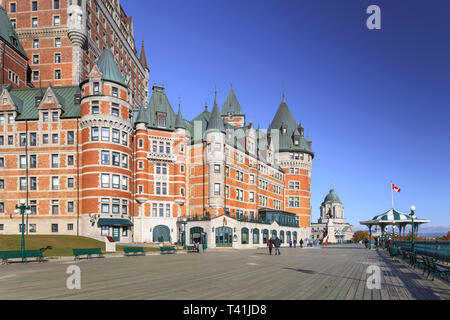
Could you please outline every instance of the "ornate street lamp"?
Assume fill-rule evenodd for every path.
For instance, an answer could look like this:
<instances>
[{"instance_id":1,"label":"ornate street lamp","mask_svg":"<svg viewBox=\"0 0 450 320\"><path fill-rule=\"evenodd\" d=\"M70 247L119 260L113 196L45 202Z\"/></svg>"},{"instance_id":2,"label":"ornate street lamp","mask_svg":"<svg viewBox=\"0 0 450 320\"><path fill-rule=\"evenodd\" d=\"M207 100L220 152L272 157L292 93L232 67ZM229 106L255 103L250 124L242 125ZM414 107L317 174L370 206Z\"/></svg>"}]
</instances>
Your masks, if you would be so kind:
<instances>
[{"instance_id":1,"label":"ornate street lamp","mask_svg":"<svg viewBox=\"0 0 450 320\"><path fill-rule=\"evenodd\" d=\"M184 250L186 250L186 229L187 219L185 218L183 218L183 222L184 230L183 234Z\"/></svg>"},{"instance_id":2,"label":"ornate street lamp","mask_svg":"<svg viewBox=\"0 0 450 320\"><path fill-rule=\"evenodd\" d=\"M410 208L411 212L410 216L412 223L412 232L411 247L411 251L414 255L415 252L414 241L414 219L416 218L414 213L415 209L415 206L411 206Z\"/></svg>"},{"instance_id":3,"label":"ornate street lamp","mask_svg":"<svg viewBox=\"0 0 450 320\"><path fill-rule=\"evenodd\" d=\"M26 206L26 200L21 198L20 202L20 206L16 204L16 209L13 211L17 214L21 213L20 214L22 215L21 234L22 235L21 242L21 244L22 262L24 262L26 257L25 256L25 236L24 238L25 231L24 216L25 214L29 214L31 213L30 206Z\"/></svg>"}]
</instances>

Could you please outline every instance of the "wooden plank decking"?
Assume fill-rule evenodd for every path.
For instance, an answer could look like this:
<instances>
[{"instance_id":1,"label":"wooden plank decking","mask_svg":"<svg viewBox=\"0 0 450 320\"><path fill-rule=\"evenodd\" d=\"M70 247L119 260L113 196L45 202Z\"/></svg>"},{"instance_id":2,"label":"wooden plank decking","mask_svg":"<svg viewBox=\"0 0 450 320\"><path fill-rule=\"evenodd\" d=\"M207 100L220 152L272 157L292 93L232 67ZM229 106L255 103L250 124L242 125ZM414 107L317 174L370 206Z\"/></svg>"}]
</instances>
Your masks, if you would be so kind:
<instances>
[{"instance_id":1,"label":"wooden plank decking","mask_svg":"<svg viewBox=\"0 0 450 320\"><path fill-rule=\"evenodd\" d=\"M450 285L439 278L434 281L424 279L421 270L412 270L397 258L392 258L384 251L370 250L352 245L335 245L319 249L281 248L281 256L269 256L266 249L250 250L209 250L205 253L194 255L182 254L161 256L155 255L127 258L111 258L76 262L81 269L81 290L70 290L66 289L67 267L75 262L52 262L43 264L13 264L0 267L0 299L180 299L197 300L232 299L307 300L311 299L328 300L419 300L450 299ZM381 270L381 289L368 289L366 269L372 265L378 265Z\"/></svg>"}]
</instances>

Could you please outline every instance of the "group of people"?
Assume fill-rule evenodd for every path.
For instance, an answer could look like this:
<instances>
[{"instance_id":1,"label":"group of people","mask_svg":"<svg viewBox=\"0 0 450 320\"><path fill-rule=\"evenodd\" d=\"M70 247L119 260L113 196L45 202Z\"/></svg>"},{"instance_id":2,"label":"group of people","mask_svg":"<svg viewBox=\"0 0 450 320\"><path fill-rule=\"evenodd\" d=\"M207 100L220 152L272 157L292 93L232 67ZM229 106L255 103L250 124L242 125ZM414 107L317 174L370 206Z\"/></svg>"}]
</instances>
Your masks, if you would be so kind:
<instances>
[{"instance_id":1,"label":"group of people","mask_svg":"<svg viewBox=\"0 0 450 320\"><path fill-rule=\"evenodd\" d=\"M272 237L268 240L267 245L269 249L269 254L272 255L272 250L275 246L275 255L281 255L280 249L281 245L281 241L277 236L274 240ZM289 242L289 246L291 249L293 244L294 246L295 249L297 241L295 239L294 241L290 240ZM301 248L302 248L304 241L303 243L303 239L300 239L299 243Z\"/></svg>"}]
</instances>

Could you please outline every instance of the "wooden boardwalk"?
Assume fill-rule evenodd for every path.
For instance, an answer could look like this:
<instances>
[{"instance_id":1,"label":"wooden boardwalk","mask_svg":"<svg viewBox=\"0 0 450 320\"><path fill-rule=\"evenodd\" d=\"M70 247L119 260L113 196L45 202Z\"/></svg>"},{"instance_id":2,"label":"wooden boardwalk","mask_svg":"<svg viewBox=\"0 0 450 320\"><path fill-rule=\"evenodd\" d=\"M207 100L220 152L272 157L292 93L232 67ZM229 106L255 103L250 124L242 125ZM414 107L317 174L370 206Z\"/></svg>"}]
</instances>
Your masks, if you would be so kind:
<instances>
[{"instance_id":1,"label":"wooden boardwalk","mask_svg":"<svg viewBox=\"0 0 450 320\"><path fill-rule=\"evenodd\" d=\"M406 264L388 256L385 251L369 250L352 245L336 245L318 249L282 248L282 256L269 256L266 249L250 250L209 250L203 254L150 255L143 257L124 257L84 260L76 263L72 261L22 264L13 264L6 266L0 266L0 299L168 299L199 300L229 299L306 300L421 300L450 299L450 285L439 279L433 281L425 279L418 270L411 270ZM70 290L66 289L67 267L73 264L79 265L81 272L81 290ZM381 269L381 289L368 289L367 284L367 268L374 265Z\"/></svg>"}]
</instances>

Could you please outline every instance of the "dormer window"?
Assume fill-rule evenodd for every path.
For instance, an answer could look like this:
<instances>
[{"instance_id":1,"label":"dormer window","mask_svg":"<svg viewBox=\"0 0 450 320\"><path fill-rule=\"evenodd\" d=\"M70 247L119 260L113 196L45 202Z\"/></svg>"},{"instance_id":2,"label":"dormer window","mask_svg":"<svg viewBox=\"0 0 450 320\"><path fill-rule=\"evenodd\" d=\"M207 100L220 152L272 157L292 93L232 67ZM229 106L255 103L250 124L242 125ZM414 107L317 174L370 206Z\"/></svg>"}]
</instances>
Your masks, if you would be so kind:
<instances>
[{"instance_id":1,"label":"dormer window","mask_svg":"<svg viewBox=\"0 0 450 320\"><path fill-rule=\"evenodd\" d=\"M283 124L281 128L281 133L282 135L286 135L287 133L287 125L285 125Z\"/></svg>"},{"instance_id":2,"label":"dormer window","mask_svg":"<svg viewBox=\"0 0 450 320\"><path fill-rule=\"evenodd\" d=\"M74 97L74 104L81 104L81 94L75 94Z\"/></svg>"},{"instance_id":3,"label":"dormer window","mask_svg":"<svg viewBox=\"0 0 450 320\"><path fill-rule=\"evenodd\" d=\"M166 113L157 112L156 117L157 115L157 126L160 127L166 127Z\"/></svg>"},{"instance_id":4,"label":"dormer window","mask_svg":"<svg viewBox=\"0 0 450 320\"><path fill-rule=\"evenodd\" d=\"M40 107L39 106L41 102L42 97L36 97L35 99L35 103L36 107Z\"/></svg>"}]
</instances>

